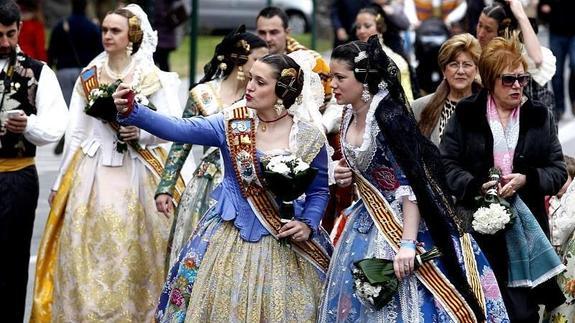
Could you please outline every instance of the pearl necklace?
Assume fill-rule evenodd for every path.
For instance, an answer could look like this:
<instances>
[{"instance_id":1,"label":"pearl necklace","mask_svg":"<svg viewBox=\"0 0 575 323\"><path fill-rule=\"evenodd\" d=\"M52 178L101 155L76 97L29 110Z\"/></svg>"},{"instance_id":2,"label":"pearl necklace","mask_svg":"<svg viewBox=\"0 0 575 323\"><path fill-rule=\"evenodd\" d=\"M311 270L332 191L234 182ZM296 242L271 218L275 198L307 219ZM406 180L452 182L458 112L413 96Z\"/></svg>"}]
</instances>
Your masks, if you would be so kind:
<instances>
[{"instance_id":1,"label":"pearl necklace","mask_svg":"<svg viewBox=\"0 0 575 323\"><path fill-rule=\"evenodd\" d=\"M131 59L129 64L120 72L118 73L112 70L109 65L109 61L105 62L104 61L103 67L107 75L111 78L117 80L119 79L122 80L127 76L132 69L134 65L135 61L134 59Z\"/></svg>"}]
</instances>

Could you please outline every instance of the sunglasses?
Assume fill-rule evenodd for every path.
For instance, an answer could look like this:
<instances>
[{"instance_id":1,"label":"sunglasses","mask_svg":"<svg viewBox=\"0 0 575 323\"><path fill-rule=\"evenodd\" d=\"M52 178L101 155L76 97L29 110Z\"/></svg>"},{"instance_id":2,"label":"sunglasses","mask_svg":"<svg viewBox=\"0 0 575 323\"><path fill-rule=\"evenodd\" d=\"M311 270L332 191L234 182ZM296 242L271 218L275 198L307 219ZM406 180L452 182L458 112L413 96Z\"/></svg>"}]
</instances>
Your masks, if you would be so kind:
<instances>
[{"instance_id":1,"label":"sunglasses","mask_svg":"<svg viewBox=\"0 0 575 323\"><path fill-rule=\"evenodd\" d=\"M530 79L530 75L528 74L501 74L500 77L503 85L506 86L511 87L517 81L521 87L526 86Z\"/></svg>"}]
</instances>

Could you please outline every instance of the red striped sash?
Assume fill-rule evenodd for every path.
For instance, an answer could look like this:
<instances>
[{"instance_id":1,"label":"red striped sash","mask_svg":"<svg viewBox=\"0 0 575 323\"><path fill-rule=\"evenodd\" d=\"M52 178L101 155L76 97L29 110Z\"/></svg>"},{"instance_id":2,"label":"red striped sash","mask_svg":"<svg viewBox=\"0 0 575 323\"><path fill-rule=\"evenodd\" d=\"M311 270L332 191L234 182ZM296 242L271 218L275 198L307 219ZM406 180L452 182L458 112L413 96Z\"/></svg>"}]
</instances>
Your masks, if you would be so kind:
<instances>
[{"instance_id":1,"label":"red striped sash","mask_svg":"<svg viewBox=\"0 0 575 323\"><path fill-rule=\"evenodd\" d=\"M476 322L477 320L474 313L465 300L447 278L433 262L427 262L414 273L424 286L433 294L435 298L444 308L454 322ZM403 231L402 225L393 214L393 211L387 201L376 188L371 185L361 174L355 171L355 180L363 202L377 227L380 232L396 252L399 250ZM423 253L425 250L418 246L417 253Z\"/></svg>"}]
</instances>

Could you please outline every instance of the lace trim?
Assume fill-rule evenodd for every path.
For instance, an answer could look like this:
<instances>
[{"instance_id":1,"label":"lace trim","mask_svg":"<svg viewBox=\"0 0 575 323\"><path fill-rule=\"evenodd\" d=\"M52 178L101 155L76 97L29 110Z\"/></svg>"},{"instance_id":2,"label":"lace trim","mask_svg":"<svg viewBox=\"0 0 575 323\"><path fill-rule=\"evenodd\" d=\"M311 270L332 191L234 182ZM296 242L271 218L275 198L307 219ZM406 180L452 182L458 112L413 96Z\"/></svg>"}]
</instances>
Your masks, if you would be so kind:
<instances>
[{"instance_id":1,"label":"lace trim","mask_svg":"<svg viewBox=\"0 0 575 323\"><path fill-rule=\"evenodd\" d=\"M388 92L387 90L381 90L373 98L366 116L366 124L362 139L362 143L360 147L354 146L345 141L345 133L346 135L350 124L352 115L352 109L351 105L346 105L343 119L342 144L345 154L350 158L347 158L350 165L356 168L362 172L365 172L373 159L377 151L377 147L376 138L380 131L374 116L375 112L380 101L387 96Z\"/></svg>"},{"instance_id":2,"label":"lace trim","mask_svg":"<svg viewBox=\"0 0 575 323\"><path fill-rule=\"evenodd\" d=\"M403 197L407 196L410 201L415 202L417 201L416 195L410 185L400 185L395 191L395 199L399 201L401 201Z\"/></svg>"}]
</instances>

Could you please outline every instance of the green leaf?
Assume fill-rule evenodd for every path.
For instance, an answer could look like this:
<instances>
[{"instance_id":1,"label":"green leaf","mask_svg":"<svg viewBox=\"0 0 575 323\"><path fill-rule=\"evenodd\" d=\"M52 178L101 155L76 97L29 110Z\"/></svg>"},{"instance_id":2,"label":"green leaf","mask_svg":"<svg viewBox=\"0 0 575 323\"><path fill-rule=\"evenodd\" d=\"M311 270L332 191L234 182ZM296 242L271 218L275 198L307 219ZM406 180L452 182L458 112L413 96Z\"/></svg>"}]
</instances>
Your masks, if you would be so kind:
<instances>
[{"instance_id":1,"label":"green leaf","mask_svg":"<svg viewBox=\"0 0 575 323\"><path fill-rule=\"evenodd\" d=\"M395 279L395 274L393 266L393 261L384 259L372 258L364 259L356 263L356 265L364 274L368 280L370 284L374 284L381 283L385 282L391 279Z\"/></svg>"}]
</instances>

